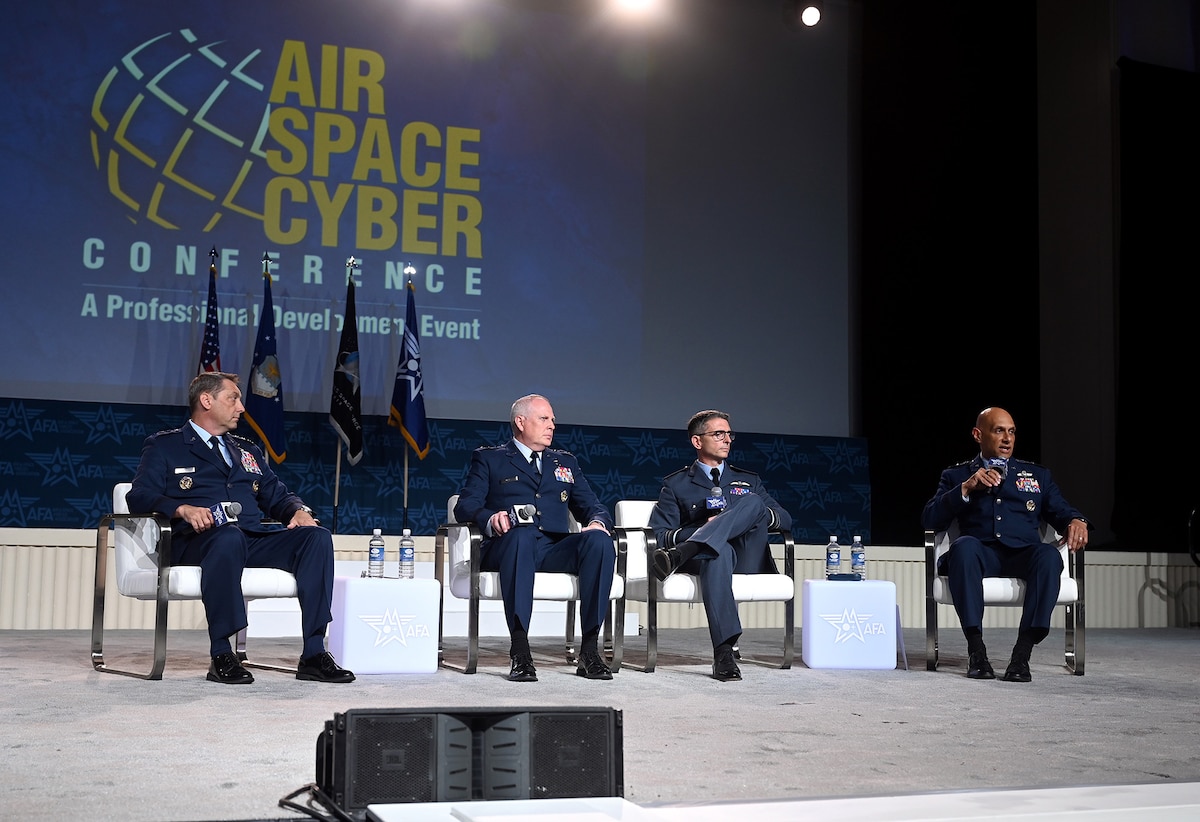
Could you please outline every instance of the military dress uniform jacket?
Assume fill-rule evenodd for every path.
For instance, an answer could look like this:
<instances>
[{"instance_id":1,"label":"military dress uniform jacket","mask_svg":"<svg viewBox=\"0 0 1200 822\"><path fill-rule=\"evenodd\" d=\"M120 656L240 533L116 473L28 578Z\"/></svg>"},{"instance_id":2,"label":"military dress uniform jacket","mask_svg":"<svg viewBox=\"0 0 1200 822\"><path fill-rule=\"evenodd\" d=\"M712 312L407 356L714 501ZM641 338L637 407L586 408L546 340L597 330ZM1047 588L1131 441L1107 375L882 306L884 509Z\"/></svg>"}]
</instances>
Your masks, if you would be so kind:
<instances>
[{"instance_id":1,"label":"military dress uniform jacket","mask_svg":"<svg viewBox=\"0 0 1200 822\"><path fill-rule=\"evenodd\" d=\"M707 508L707 500L714 486L710 477L698 462L693 461L689 466L666 476L649 523L654 532L660 546L673 546L685 541L718 512ZM737 468L727 462L721 478L723 496L727 507L732 508L751 493L761 498L774 515L771 527L786 531L792 528L792 520L788 513L768 492L756 473Z\"/></svg>"},{"instance_id":2,"label":"military dress uniform jacket","mask_svg":"<svg viewBox=\"0 0 1200 822\"><path fill-rule=\"evenodd\" d=\"M237 526L248 533L265 533L271 529L262 524L263 516L286 523L304 503L278 479L261 449L250 440L228 433L223 438L233 464L227 467L220 452L199 436L189 423L180 428L156 433L145 440L140 462L127 499L130 509L135 512L158 512L171 516L173 536L187 538L195 533L185 521L174 516L178 507L183 504L208 508L221 502L237 502L241 504Z\"/></svg>"},{"instance_id":3,"label":"military dress uniform jacket","mask_svg":"<svg viewBox=\"0 0 1200 822\"><path fill-rule=\"evenodd\" d=\"M942 473L938 489L923 511L922 522L925 530L944 531L957 520L961 536L974 536L986 543L995 543L1014 548L1023 548L1041 543L1039 528L1042 521L1047 522L1060 534L1064 534L1071 519L1087 520L1082 514L1067 502L1052 479L1049 469L1034 463L1010 458L1003 483L988 493L982 488L975 489L968 500L962 500L961 485L984 464L978 454L974 459L948 468Z\"/></svg>"},{"instance_id":4,"label":"military dress uniform jacket","mask_svg":"<svg viewBox=\"0 0 1200 822\"><path fill-rule=\"evenodd\" d=\"M609 511L599 500L580 470L576 457L568 451L546 448L542 454L542 472L538 474L511 440L506 445L478 448L473 453L467 476L454 511L456 521L473 522L486 534L488 521L498 510L512 511L513 506L534 505L536 511L533 524L546 534L564 535L570 532L570 515L582 526L599 520L611 534L614 522Z\"/></svg>"}]
</instances>

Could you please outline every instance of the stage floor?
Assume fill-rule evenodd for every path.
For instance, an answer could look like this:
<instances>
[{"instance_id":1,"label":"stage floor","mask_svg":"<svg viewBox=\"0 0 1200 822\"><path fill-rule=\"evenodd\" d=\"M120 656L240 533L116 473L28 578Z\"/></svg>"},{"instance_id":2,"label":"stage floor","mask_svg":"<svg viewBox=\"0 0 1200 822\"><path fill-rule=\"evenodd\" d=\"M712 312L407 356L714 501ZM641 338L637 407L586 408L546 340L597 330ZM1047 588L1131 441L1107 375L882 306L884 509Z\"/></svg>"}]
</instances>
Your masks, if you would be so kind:
<instances>
[{"instance_id":1,"label":"stage floor","mask_svg":"<svg viewBox=\"0 0 1200 822\"><path fill-rule=\"evenodd\" d=\"M207 639L201 632L172 632L164 680L155 683L98 673L90 667L90 638L86 631L0 631L0 772L4 773L0 818L70 818L199 822L306 818L278 801L315 780L315 745L327 719L350 709L563 706L610 706L623 712L624 799L658 819L707 819L707 807L727 818L753 803L756 817L787 808L822 819L905 818L954 818L897 815L905 803L880 799L923 794L961 795L1014 788L1036 792L998 796L996 819L1061 811L1043 789L1086 789L1073 797L1128 797L1131 786L1161 786L1200 782L1200 710L1196 683L1200 631L1188 629L1089 630L1086 676L1071 676L1063 666L1061 629L1035 650L1030 685L965 679L965 646L957 631L942 629L943 668L933 673L925 671L923 630L904 631L910 670L808 670L799 659L790 671L743 663L743 682L719 683L710 678L710 650L705 629L663 630L658 672L647 674L625 669L609 682L584 680L555 656L556 642L537 640L539 683L507 683L507 640L486 639L481 670L471 677L445 668L431 674L363 676L349 686L300 682L284 673L257 671L253 686L224 686L205 682ZM150 632L120 631L106 635L106 659L137 649L138 663L148 665ZM293 639L256 639L249 648L257 661L293 663L299 646ZM777 657L779 631L750 630L741 643L746 656ZM1015 632L994 629L987 637L992 660L1002 670ZM639 638L627 638L627 656L636 656ZM1194 790L1185 800L1193 819Z\"/></svg>"}]
</instances>

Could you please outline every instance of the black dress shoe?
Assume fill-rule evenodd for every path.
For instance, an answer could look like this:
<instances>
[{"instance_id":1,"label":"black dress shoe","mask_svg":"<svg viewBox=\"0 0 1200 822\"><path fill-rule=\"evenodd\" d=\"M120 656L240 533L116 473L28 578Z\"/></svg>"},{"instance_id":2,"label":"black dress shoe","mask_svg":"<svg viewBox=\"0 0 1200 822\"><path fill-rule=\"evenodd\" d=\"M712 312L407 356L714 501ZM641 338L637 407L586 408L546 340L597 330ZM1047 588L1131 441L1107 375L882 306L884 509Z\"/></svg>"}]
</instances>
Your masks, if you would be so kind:
<instances>
[{"instance_id":1,"label":"black dress shoe","mask_svg":"<svg viewBox=\"0 0 1200 822\"><path fill-rule=\"evenodd\" d=\"M213 657L206 679L210 681L226 684L251 684L254 680L253 675L243 667L237 657L231 652L224 652Z\"/></svg>"},{"instance_id":2,"label":"black dress shoe","mask_svg":"<svg viewBox=\"0 0 1200 822\"><path fill-rule=\"evenodd\" d=\"M995 679L995 672L987 656L986 651L977 651L969 655L969 663L967 677L974 679Z\"/></svg>"},{"instance_id":3,"label":"black dress shoe","mask_svg":"<svg viewBox=\"0 0 1200 822\"><path fill-rule=\"evenodd\" d=\"M1027 683L1032 681L1028 660L1024 660L1012 659L1008 665L1002 679L1009 682L1020 682Z\"/></svg>"},{"instance_id":4,"label":"black dress shoe","mask_svg":"<svg viewBox=\"0 0 1200 822\"><path fill-rule=\"evenodd\" d=\"M732 650L721 650L715 653L713 668L713 678L719 681L737 681L742 679L741 673L734 656Z\"/></svg>"},{"instance_id":5,"label":"black dress shoe","mask_svg":"<svg viewBox=\"0 0 1200 822\"><path fill-rule=\"evenodd\" d=\"M576 675L593 680L611 680L613 676L611 670L598 651L583 651L579 657Z\"/></svg>"},{"instance_id":6,"label":"black dress shoe","mask_svg":"<svg viewBox=\"0 0 1200 822\"><path fill-rule=\"evenodd\" d=\"M682 563L681 553L676 548L658 548L654 553L653 558L654 574L659 581L663 581L677 570Z\"/></svg>"},{"instance_id":7,"label":"black dress shoe","mask_svg":"<svg viewBox=\"0 0 1200 822\"><path fill-rule=\"evenodd\" d=\"M297 680L314 681L332 683L346 683L354 681L356 677L351 671L341 668L329 652L325 651L307 658L302 658L299 662L296 675Z\"/></svg>"},{"instance_id":8,"label":"black dress shoe","mask_svg":"<svg viewBox=\"0 0 1200 822\"><path fill-rule=\"evenodd\" d=\"M537 681L537 673L532 658L529 654L517 654L511 658L511 665L510 672L508 676L509 681L518 682L532 682Z\"/></svg>"}]
</instances>

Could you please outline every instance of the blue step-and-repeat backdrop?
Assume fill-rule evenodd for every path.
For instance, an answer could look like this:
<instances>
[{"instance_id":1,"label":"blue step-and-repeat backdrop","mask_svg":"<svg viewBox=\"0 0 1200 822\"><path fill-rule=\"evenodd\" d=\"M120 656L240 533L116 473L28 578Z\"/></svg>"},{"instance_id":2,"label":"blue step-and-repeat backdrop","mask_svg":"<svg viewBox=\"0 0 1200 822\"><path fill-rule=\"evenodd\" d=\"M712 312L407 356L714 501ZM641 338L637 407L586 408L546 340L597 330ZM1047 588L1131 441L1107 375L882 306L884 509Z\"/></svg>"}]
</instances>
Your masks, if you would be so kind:
<instances>
[{"instance_id":1,"label":"blue step-and-repeat backdrop","mask_svg":"<svg viewBox=\"0 0 1200 822\"><path fill-rule=\"evenodd\" d=\"M132 480L145 436L185 424L186 409L173 406L0 399L0 527L43 528L91 528L110 510L113 485ZM364 534L375 528L394 536L405 526L405 449L408 453L407 517L414 534L431 536L445 519L447 499L461 487L473 449L506 441L510 435L507 421L429 420L430 450L424 461L417 458L396 429L381 416L364 417L364 457L353 468L342 457L336 533ZM861 535L870 542L870 493L867 445L865 439L748 433L739 431L729 462L759 474L775 497L793 515L796 541L823 544L829 535ZM611 507L620 499L657 499L661 477L687 465L695 456L683 430L573 426L560 421L554 446L574 452L601 499ZM287 459L274 468L286 484L304 498L326 525L333 524L339 441L326 413L285 413ZM255 438L244 424L237 433Z\"/></svg>"}]
</instances>

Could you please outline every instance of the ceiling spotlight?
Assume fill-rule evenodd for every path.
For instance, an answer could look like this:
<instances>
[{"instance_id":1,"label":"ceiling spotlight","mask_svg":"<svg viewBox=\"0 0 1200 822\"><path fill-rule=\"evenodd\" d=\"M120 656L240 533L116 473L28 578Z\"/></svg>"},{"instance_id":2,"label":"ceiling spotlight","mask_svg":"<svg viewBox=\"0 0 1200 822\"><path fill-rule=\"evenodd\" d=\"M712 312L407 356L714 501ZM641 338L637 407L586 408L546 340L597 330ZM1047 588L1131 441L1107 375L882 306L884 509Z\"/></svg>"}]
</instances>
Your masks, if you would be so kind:
<instances>
[{"instance_id":1,"label":"ceiling spotlight","mask_svg":"<svg viewBox=\"0 0 1200 822\"><path fill-rule=\"evenodd\" d=\"M820 20L822 16L822 2L819 0L802 0L801 4L800 20L806 26L811 27L816 25Z\"/></svg>"}]
</instances>

